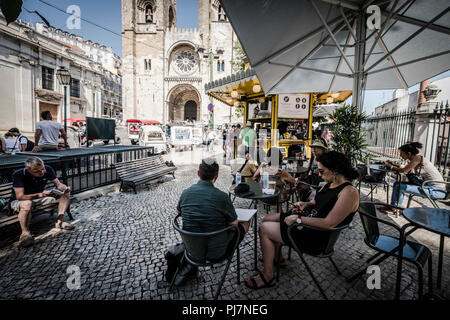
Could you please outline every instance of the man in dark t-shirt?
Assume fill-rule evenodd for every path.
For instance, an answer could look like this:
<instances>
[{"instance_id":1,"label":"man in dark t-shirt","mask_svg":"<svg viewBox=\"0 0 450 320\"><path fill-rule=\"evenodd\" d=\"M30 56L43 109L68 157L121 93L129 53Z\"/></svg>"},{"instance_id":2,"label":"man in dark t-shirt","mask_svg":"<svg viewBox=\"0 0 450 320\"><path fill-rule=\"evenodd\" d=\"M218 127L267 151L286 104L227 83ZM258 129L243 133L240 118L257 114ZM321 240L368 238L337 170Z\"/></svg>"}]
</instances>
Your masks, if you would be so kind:
<instances>
[{"instance_id":1,"label":"man in dark t-shirt","mask_svg":"<svg viewBox=\"0 0 450 320\"><path fill-rule=\"evenodd\" d=\"M214 183L218 177L219 166L216 162L203 160L199 167L198 174L200 181L182 192L177 209L181 214L183 222L183 229L190 232L199 232L203 233L216 231L227 227L232 224L237 225L240 229L241 242L249 227L249 222L242 222L238 223L237 215L230 199L227 194L214 187ZM208 247L207 258L211 260L217 259L221 259L231 252L232 246L235 240L236 232L231 231L227 234L223 233L213 238L209 238Z\"/></svg>"},{"instance_id":2,"label":"man in dark t-shirt","mask_svg":"<svg viewBox=\"0 0 450 320\"><path fill-rule=\"evenodd\" d=\"M19 242L21 246L27 247L33 245L34 241L29 230L29 226L31 219L31 213L32 209L46 207L53 203L58 202L58 216L55 228L70 230L74 228L71 224L63 221L65 213L70 202L70 188L60 182L57 178L54 170L50 166L44 165L43 161L37 157L31 157L25 161L25 168L17 170L12 174L13 186L13 191L10 204L12 211L18 213L18 218L22 231ZM56 187L51 190L45 190L46 185L50 180Z\"/></svg>"}]
</instances>

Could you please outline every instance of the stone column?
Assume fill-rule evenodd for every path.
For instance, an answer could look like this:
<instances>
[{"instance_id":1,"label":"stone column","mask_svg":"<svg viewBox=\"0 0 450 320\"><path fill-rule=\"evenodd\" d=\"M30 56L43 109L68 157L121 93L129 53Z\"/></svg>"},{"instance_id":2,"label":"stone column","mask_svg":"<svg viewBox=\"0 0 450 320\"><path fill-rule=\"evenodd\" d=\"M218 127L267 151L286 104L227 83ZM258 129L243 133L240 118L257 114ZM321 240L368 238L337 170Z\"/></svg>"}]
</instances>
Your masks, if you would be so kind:
<instances>
[{"instance_id":1,"label":"stone column","mask_svg":"<svg viewBox=\"0 0 450 320\"><path fill-rule=\"evenodd\" d=\"M439 106L439 102L437 100L437 95L441 90L434 85L427 85L425 89L419 92L419 102L415 116L415 124L413 141L417 141L423 143L423 149L421 150L421 154L433 161L435 160L439 138L438 126L439 124L439 119L435 119L434 112L435 108ZM427 82L428 80L421 83L421 89Z\"/></svg>"}]
</instances>

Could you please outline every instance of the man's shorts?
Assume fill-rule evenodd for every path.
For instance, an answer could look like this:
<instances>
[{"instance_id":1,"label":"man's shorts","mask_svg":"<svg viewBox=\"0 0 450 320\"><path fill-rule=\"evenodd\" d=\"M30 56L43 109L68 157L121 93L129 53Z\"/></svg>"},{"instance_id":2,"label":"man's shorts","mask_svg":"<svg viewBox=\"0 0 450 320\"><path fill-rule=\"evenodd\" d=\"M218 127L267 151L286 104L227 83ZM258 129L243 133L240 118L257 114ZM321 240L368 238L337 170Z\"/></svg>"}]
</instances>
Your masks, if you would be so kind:
<instances>
[{"instance_id":1,"label":"man's shorts","mask_svg":"<svg viewBox=\"0 0 450 320\"><path fill-rule=\"evenodd\" d=\"M53 204L59 201L57 199L53 197L45 197L43 198L33 199L32 202L32 210L41 209L43 209L49 207ZM14 213L18 213L20 210L19 206L21 201L17 200L13 200L11 203L11 209Z\"/></svg>"},{"instance_id":2,"label":"man's shorts","mask_svg":"<svg viewBox=\"0 0 450 320\"><path fill-rule=\"evenodd\" d=\"M56 145L39 145L38 147L38 151L54 150L58 150L58 146Z\"/></svg>"}]
</instances>

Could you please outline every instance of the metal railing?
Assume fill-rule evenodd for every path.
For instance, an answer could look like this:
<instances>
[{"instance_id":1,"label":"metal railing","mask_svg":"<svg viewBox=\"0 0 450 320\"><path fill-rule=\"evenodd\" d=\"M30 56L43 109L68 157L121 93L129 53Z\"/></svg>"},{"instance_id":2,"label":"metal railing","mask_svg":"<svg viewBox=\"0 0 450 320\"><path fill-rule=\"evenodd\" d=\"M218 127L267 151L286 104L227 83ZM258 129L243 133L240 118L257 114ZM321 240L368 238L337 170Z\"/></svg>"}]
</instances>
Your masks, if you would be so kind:
<instances>
[{"instance_id":1,"label":"metal railing","mask_svg":"<svg viewBox=\"0 0 450 320\"><path fill-rule=\"evenodd\" d=\"M412 141L414 136L415 118L414 119L415 110L411 110L390 114L385 114L368 118L362 125L363 131L365 132L368 151L374 154L387 157L398 158L399 154L397 148L408 141Z\"/></svg>"},{"instance_id":2,"label":"metal railing","mask_svg":"<svg viewBox=\"0 0 450 320\"><path fill-rule=\"evenodd\" d=\"M72 188L72 195L118 182L119 180L113 165L116 163L135 160L149 157L154 155L154 151L153 147L118 150L111 147L108 151L107 147L97 151L93 148L90 150L86 149L86 154L78 154L71 155L48 157L43 157L44 163L52 167L61 181ZM30 155L21 154L17 161L0 161L0 184L11 182L12 172L23 167L23 161Z\"/></svg>"},{"instance_id":3,"label":"metal railing","mask_svg":"<svg viewBox=\"0 0 450 320\"><path fill-rule=\"evenodd\" d=\"M450 146L449 142L450 136L450 108L447 100L445 106L443 102L436 103L432 113L428 113L424 116L426 127L420 125L416 128L416 119L419 115L415 109L407 111L390 114L385 114L368 118L363 124L362 127L365 133L367 148L365 151L373 155L400 159L398 147L414 139L415 130L426 130L425 137L421 154L437 167L443 176L448 176L450 172L450 168L449 164L450 160L449 152Z\"/></svg>"}]
</instances>

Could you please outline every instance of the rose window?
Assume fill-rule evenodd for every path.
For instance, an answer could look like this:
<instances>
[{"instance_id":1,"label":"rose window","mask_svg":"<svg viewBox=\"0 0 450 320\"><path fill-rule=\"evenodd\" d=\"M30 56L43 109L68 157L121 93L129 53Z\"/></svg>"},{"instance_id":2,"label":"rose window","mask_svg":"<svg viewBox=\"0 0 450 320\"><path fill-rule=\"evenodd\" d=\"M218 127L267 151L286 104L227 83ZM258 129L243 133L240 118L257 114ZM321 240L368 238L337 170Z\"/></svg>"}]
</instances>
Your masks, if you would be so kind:
<instances>
[{"instance_id":1,"label":"rose window","mask_svg":"<svg viewBox=\"0 0 450 320\"><path fill-rule=\"evenodd\" d=\"M190 53L185 51L178 54L176 60L177 69L183 73L189 73L194 67L196 62L195 57Z\"/></svg>"}]
</instances>

